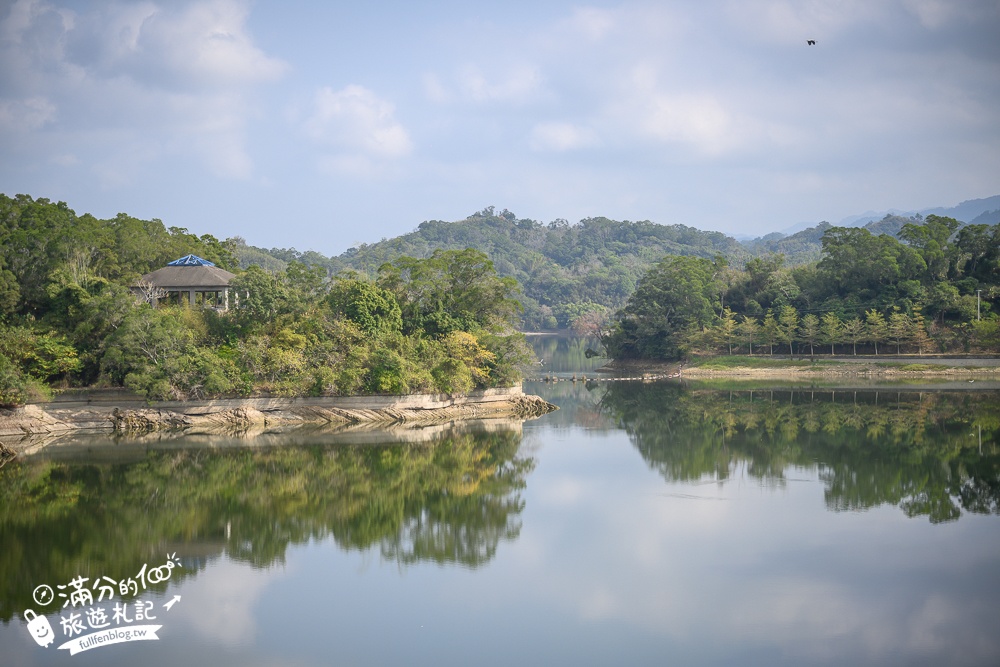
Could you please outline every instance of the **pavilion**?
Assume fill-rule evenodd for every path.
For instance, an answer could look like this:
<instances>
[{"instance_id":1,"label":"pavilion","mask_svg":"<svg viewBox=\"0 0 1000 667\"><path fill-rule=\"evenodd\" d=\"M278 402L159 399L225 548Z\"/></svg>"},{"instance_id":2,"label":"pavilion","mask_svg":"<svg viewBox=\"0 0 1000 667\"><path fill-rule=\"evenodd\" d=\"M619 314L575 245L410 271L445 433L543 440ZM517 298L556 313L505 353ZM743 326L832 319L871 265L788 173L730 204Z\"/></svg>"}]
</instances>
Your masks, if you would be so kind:
<instances>
[{"instance_id":1,"label":"pavilion","mask_svg":"<svg viewBox=\"0 0 1000 667\"><path fill-rule=\"evenodd\" d=\"M230 282L236 275L218 267L214 263L192 254L168 263L165 267L144 275L133 289L148 299L155 307L160 300L180 303L185 297L191 307L198 305L227 311L229 307Z\"/></svg>"}]
</instances>

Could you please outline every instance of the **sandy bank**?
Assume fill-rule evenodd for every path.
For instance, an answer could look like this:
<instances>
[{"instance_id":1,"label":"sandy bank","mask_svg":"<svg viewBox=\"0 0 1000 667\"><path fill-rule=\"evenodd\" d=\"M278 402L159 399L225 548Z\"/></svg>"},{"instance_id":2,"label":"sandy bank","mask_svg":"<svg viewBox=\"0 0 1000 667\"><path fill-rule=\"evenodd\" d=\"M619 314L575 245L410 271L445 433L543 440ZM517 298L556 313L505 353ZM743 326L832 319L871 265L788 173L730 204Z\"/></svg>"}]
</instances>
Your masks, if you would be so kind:
<instances>
[{"instance_id":1,"label":"sandy bank","mask_svg":"<svg viewBox=\"0 0 1000 667\"><path fill-rule=\"evenodd\" d=\"M477 391L466 395L427 395L297 398L257 398L178 402L160 402L152 405L136 400L101 400L100 396L75 395L74 399L0 410L0 439L10 444L28 435L86 430L141 432L162 429L212 426L225 427L248 427L253 425L340 424L364 423L385 425L416 422L429 423L459 420L507 417L527 419L558 409L537 396L525 395L520 387Z\"/></svg>"}]
</instances>

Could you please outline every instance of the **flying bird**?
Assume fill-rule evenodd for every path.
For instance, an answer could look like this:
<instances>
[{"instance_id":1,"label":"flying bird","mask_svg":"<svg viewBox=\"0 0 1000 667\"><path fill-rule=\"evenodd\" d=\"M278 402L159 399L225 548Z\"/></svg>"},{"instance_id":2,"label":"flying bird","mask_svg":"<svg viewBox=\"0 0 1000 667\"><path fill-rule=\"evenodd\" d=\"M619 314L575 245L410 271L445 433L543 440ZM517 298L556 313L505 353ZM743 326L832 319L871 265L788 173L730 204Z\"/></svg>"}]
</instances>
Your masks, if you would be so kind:
<instances>
[{"instance_id":1,"label":"flying bird","mask_svg":"<svg viewBox=\"0 0 1000 667\"><path fill-rule=\"evenodd\" d=\"M807 44L811 46L816 44L816 41L812 39L808 39L810 40L807 40Z\"/></svg>"}]
</instances>

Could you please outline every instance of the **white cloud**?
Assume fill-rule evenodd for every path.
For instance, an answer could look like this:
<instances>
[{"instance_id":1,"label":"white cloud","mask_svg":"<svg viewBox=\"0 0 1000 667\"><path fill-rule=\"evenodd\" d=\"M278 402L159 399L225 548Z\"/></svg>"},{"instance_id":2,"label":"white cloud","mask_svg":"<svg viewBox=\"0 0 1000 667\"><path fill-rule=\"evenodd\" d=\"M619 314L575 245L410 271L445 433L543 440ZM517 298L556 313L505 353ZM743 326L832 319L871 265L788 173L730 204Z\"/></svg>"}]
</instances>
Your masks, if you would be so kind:
<instances>
[{"instance_id":1,"label":"white cloud","mask_svg":"<svg viewBox=\"0 0 1000 667\"><path fill-rule=\"evenodd\" d=\"M80 158L76 155L66 153L68 154L62 154L54 155L51 159L52 163L62 167L72 167L80 164Z\"/></svg>"},{"instance_id":2,"label":"white cloud","mask_svg":"<svg viewBox=\"0 0 1000 667\"><path fill-rule=\"evenodd\" d=\"M631 135L688 148L701 155L718 155L735 148L747 138L737 136L735 129L737 122L718 93L698 91L687 86L675 84L669 88L661 84L655 67L644 63L635 68L605 112L606 120L611 123L616 133L623 138Z\"/></svg>"},{"instance_id":3,"label":"white cloud","mask_svg":"<svg viewBox=\"0 0 1000 667\"><path fill-rule=\"evenodd\" d=\"M615 13L608 10L590 7L575 8L568 24L574 31L592 40L598 41L606 37L614 28L616 24Z\"/></svg>"},{"instance_id":4,"label":"white cloud","mask_svg":"<svg viewBox=\"0 0 1000 667\"><path fill-rule=\"evenodd\" d=\"M395 118L393 106L363 86L350 85L336 92L329 87L321 88L314 97L312 112L303 125L307 134L316 141L329 145L344 153L365 155L383 158L400 158L412 151L412 143L406 130Z\"/></svg>"},{"instance_id":5,"label":"white cloud","mask_svg":"<svg viewBox=\"0 0 1000 667\"><path fill-rule=\"evenodd\" d=\"M427 72L422 75L421 80L424 97L435 104L465 103L474 107L483 107L499 105L506 107L522 107L544 98L544 78L538 66L527 64L487 66L476 63L467 63L449 75L443 76L434 72Z\"/></svg>"},{"instance_id":6,"label":"white cloud","mask_svg":"<svg viewBox=\"0 0 1000 667\"><path fill-rule=\"evenodd\" d=\"M466 96L479 103L490 102L501 102L523 104L533 99L541 89L542 81L541 73L535 66L523 65L512 68L504 74L491 79L486 76L477 65L465 65L460 72L458 78L459 85Z\"/></svg>"},{"instance_id":7,"label":"white cloud","mask_svg":"<svg viewBox=\"0 0 1000 667\"><path fill-rule=\"evenodd\" d=\"M597 141L596 134L590 128L567 122L538 123L532 130L530 141L531 149L538 151L555 151L559 152L568 151L595 145Z\"/></svg>"},{"instance_id":8,"label":"white cloud","mask_svg":"<svg viewBox=\"0 0 1000 667\"><path fill-rule=\"evenodd\" d=\"M438 76L432 73L425 73L422 78L424 93L428 100L437 103L447 103L452 99L447 89Z\"/></svg>"},{"instance_id":9,"label":"white cloud","mask_svg":"<svg viewBox=\"0 0 1000 667\"><path fill-rule=\"evenodd\" d=\"M19 0L0 24L0 133L34 132L42 142L46 132L60 132L60 142L68 138L82 146L60 146L59 154L89 155L79 166L98 176L101 187L123 187L141 175L141 170L169 156L189 156L203 163L212 174L232 179L250 179L254 165L246 145L247 120L256 113L253 92L257 84L276 80L288 67L255 46L246 28L247 4L231 0L210 0L179 5L148 2L101 4L80 14L39 0ZM59 155L37 155L38 159L52 161Z\"/></svg>"},{"instance_id":10,"label":"white cloud","mask_svg":"<svg viewBox=\"0 0 1000 667\"><path fill-rule=\"evenodd\" d=\"M826 0L763 0L755 1L740 0L729 3L730 30L735 30L738 34L763 41L779 43L788 42L802 44L807 38L823 42L854 26L865 23L886 11L886 3L874 3L863 0L842 0L838 2L830 2Z\"/></svg>"},{"instance_id":11,"label":"white cloud","mask_svg":"<svg viewBox=\"0 0 1000 667\"><path fill-rule=\"evenodd\" d=\"M112 7L86 17L86 28L71 34L72 51L81 64L104 75L126 75L143 84L186 90L209 86L214 89L238 87L259 82L273 81L281 77L288 67L282 60L270 57L255 46L245 27L249 9L244 3L233 0L209 0L193 3L179 9L169 6L165 8L151 2Z\"/></svg>"},{"instance_id":12,"label":"white cloud","mask_svg":"<svg viewBox=\"0 0 1000 667\"><path fill-rule=\"evenodd\" d=\"M681 94L656 94L649 99L639 125L640 129L649 136L662 141L690 144L705 153L720 153L729 145L730 116L718 101L709 95Z\"/></svg>"},{"instance_id":13,"label":"white cloud","mask_svg":"<svg viewBox=\"0 0 1000 667\"><path fill-rule=\"evenodd\" d=\"M248 566L228 561L218 561L194 578L182 583L175 592L182 598L173 612L192 633L231 647L245 645L258 636L257 622L254 615L254 608L267 587L280 580L281 576L273 571L262 571L253 569Z\"/></svg>"},{"instance_id":14,"label":"white cloud","mask_svg":"<svg viewBox=\"0 0 1000 667\"><path fill-rule=\"evenodd\" d=\"M903 4L910 11L915 14L923 26L927 28L936 28L946 23L960 11L955 3L938 0L904 0Z\"/></svg>"},{"instance_id":15,"label":"white cloud","mask_svg":"<svg viewBox=\"0 0 1000 667\"><path fill-rule=\"evenodd\" d=\"M44 126L54 120L56 115L56 106L43 97L32 97L27 99L13 100L0 100L0 132L8 131L21 132L36 130Z\"/></svg>"}]
</instances>

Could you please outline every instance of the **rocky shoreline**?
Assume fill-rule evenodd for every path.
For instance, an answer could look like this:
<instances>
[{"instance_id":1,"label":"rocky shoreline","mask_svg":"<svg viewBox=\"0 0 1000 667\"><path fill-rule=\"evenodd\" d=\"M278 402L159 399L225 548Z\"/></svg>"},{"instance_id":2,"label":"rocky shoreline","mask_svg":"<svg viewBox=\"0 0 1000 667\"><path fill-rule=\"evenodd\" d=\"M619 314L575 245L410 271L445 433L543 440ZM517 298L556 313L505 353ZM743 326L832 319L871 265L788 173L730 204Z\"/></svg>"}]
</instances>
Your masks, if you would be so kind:
<instances>
[{"instance_id":1,"label":"rocky shoreline","mask_svg":"<svg viewBox=\"0 0 1000 667\"><path fill-rule=\"evenodd\" d=\"M464 395L427 395L297 398L254 398L148 404L135 400L110 400L88 394L75 395L72 399L0 410L0 441L12 445L24 437L85 430L130 433L140 433L163 429L210 428L246 428L257 425L280 426L315 424L358 424L387 425L410 423L430 423L460 420L509 417L524 419L537 417L558 408L538 397L524 394L520 387L483 390Z\"/></svg>"}]
</instances>

